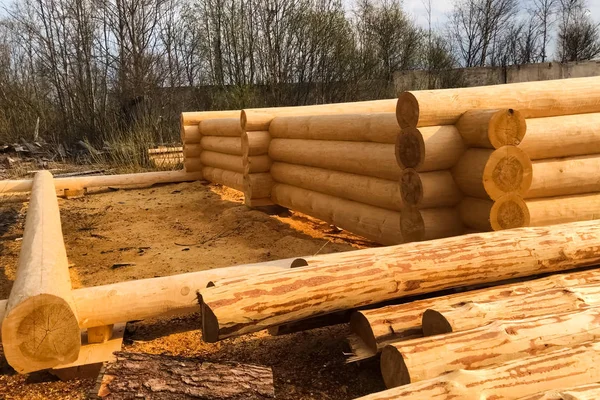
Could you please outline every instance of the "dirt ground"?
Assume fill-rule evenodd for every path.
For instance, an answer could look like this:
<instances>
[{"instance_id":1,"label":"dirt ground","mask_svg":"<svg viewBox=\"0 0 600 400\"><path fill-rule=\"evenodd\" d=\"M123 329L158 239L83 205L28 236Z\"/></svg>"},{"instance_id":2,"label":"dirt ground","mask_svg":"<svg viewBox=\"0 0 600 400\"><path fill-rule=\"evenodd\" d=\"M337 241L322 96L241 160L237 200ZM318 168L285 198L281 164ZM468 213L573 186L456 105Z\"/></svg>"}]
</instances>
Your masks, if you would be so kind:
<instances>
[{"instance_id":1,"label":"dirt ground","mask_svg":"<svg viewBox=\"0 0 600 400\"><path fill-rule=\"evenodd\" d=\"M169 275L227 266L301 256L346 251L376 245L357 237L336 230L324 223L301 214L284 211L278 215L270 215L244 207L242 193L219 186L195 182L115 191L109 190L70 200L59 199L64 234L74 288ZM276 337L263 332L212 344L202 343L197 316L167 320L147 321L128 324L123 350L198 357L211 361L235 361L260 364L273 368L277 399L349 399L384 389L377 363L345 365L344 340L349 331L347 324ZM0 354L0 399L85 399L95 380L61 382L47 372L17 376ZM0 298L8 297L15 274L27 203L5 200L0 205ZM112 268L115 263L132 263L127 266Z\"/></svg>"}]
</instances>

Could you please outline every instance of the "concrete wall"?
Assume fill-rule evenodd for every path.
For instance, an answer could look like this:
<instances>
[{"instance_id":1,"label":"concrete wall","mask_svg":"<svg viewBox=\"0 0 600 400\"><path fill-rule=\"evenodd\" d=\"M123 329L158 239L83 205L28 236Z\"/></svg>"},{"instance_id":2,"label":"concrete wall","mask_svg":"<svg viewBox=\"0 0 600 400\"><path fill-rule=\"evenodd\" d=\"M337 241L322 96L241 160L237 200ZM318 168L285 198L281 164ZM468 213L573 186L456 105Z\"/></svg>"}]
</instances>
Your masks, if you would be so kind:
<instances>
[{"instance_id":1,"label":"concrete wall","mask_svg":"<svg viewBox=\"0 0 600 400\"><path fill-rule=\"evenodd\" d=\"M403 71L395 73L394 78L395 89L399 92L405 90L434 89L448 87L464 87L489 85L568 78L596 76L600 75L600 60L575 63L559 63L555 62L512 66L506 67L485 67L465 68L433 73L434 79L429 78L427 71Z\"/></svg>"}]
</instances>

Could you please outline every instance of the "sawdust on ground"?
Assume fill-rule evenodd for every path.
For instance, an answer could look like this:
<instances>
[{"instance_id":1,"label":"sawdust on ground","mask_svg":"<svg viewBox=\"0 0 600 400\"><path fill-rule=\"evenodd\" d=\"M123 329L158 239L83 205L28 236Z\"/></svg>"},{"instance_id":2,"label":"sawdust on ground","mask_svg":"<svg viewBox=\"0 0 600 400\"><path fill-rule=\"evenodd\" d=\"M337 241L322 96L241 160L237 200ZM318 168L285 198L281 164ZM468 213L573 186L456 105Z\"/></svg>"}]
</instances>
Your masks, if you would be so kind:
<instances>
[{"instance_id":1,"label":"sawdust on ground","mask_svg":"<svg viewBox=\"0 0 600 400\"><path fill-rule=\"evenodd\" d=\"M233 265L344 251L374 246L375 244L336 229L323 222L301 214L283 211L278 215L270 215L244 207L242 193L219 186L194 182L116 191L107 190L77 199L59 200L73 288L86 287L123 281L163 276ZM349 399L384 389L377 363L345 365L344 340L349 331L346 324L283 336L273 337L264 332L211 344L202 342L197 317L191 316L167 320L146 321L128 324L123 350L163 354L201 357L211 361L237 361L271 366L274 372L276 395L280 399ZM61 382L48 373L16 375L0 354L0 399L84 399L94 384L93 380ZM0 202L0 298L7 298L14 279L27 205L21 202ZM131 264L112 269L118 263Z\"/></svg>"}]
</instances>

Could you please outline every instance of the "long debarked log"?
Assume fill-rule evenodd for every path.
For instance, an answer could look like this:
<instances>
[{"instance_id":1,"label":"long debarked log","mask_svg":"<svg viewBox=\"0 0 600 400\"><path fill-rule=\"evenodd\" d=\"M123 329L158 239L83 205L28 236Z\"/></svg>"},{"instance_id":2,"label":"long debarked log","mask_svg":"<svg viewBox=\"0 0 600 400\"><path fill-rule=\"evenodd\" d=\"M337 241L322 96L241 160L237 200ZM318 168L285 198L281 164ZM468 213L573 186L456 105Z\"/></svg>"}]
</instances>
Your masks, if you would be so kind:
<instances>
[{"instance_id":1,"label":"long debarked log","mask_svg":"<svg viewBox=\"0 0 600 400\"><path fill-rule=\"evenodd\" d=\"M505 400L515 399L542 391L567 387L594 383L600 381L600 369L596 367L600 361L600 343L596 342L575 347L571 349L563 349L541 355L510 361L500 365L484 369L474 370L460 370L435 378L395 388L360 398L360 400L421 400L425 399L444 400L456 399L467 400L480 400L484 399Z\"/></svg>"},{"instance_id":2,"label":"long debarked log","mask_svg":"<svg viewBox=\"0 0 600 400\"><path fill-rule=\"evenodd\" d=\"M240 114L240 110L226 110L222 111L202 111L182 112L180 118L181 126L196 125L200 124L202 121L206 121L214 119L235 119L239 118Z\"/></svg>"},{"instance_id":3,"label":"long debarked log","mask_svg":"<svg viewBox=\"0 0 600 400\"><path fill-rule=\"evenodd\" d=\"M578 221L600 219L600 193L589 194L535 199L530 199L525 201L530 215L530 226L540 226Z\"/></svg>"},{"instance_id":4,"label":"long debarked log","mask_svg":"<svg viewBox=\"0 0 600 400\"><path fill-rule=\"evenodd\" d=\"M369 113L381 113L394 112L397 102L396 98L387 100L379 100L345 103L325 104L306 106L265 108L247 109L241 111L241 127L246 131L260 131L269 130L270 124L275 117L284 116L323 115L346 114Z\"/></svg>"},{"instance_id":5,"label":"long debarked log","mask_svg":"<svg viewBox=\"0 0 600 400\"><path fill-rule=\"evenodd\" d=\"M231 188L240 191L244 192L244 177L242 173L225 170L219 168L209 167L203 167L203 174L204 178L210 182L217 183Z\"/></svg>"},{"instance_id":6,"label":"long debarked log","mask_svg":"<svg viewBox=\"0 0 600 400\"><path fill-rule=\"evenodd\" d=\"M449 170L418 173L413 168L407 168L401 171L400 182L400 191L402 202L406 204L423 208L429 208L449 206L453 206L459 203L462 198L462 193L456 184Z\"/></svg>"},{"instance_id":7,"label":"long debarked log","mask_svg":"<svg viewBox=\"0 0 600 400\"><path fill-rule=\"evenodd\" d=\"M406 92L401 93L397 103L396 114L400 128L455 124L463 113L473 109L489 109L512 108L520 111L526 119L554 116L600 112L600 79L597 77L562 80L556 80L498 85L455 89L427 90Z\"/></svg>"},{"instance_id":8,"label":"long debarked log","mask_svg":"<svg viewBox=\"0 0 600 400\"><path fill-rule=\"evenodd\" d=\"M465 331L417 339L386 346L381 353L381 370L386 386L390 388L434 378L446 373L462 369L469 370L479 369L517 359L538 355L563 348L568 348L600 339L600 326L597 322L600 317L600 309L594 309L558 314L553 314L513 321L497 320L486 326Z\"/></svg>"},{"instance_id":9,"label":"long debarked log","mask_svg":"<svg viewBox=\"0 0 600 400\"><path fill-rule=\"evenodd\" d=\"M275 117L268 128L273 138L321 140L371 142L394 144L400 131L394 112L387 113L360 114L318 115L289 116Z\"/></svg>"},{"instance_id":10,"label":"long debarked log","mask_svg":"<svg viewBox=\"0 0 600 400\"><path fill-rule=\"evenodd\" d=\"M185 158L196 158L200 157L202 150L202 146L198 143L194 143L190 144L184 144L183 149L183 154Z\"/></svg>"},{"instance_id":11,"label":"long debarked log","mask_svg":"<svg viewBox=\"0 0 600 400\"><path fill-rule=\"evenodd\" d=\"M466 112L460 117L456 124L457 129L469 147L488 148L498 148L508 145L516 146L521 142L525 135L527 129L527 125L524 116L517 110L510 109L492 110L474 109Z\"/></svg>"},{"instance_id":12,"label":"long debarked log","mask_svg":"<svg viewBox=\"0 0 600 400\"><path fill-rule=\"evenodd\" d=\"M508 284L472 291L454 294L397 305L393 305L376 309L359 311L354 313L351 318L351 330L360 337L373 357L386 345L404 340L422 336L422 315L427 308L443 308L448 306L470 302L486 303L517 298L526 295L556 288L563 289L571 286L595 284L600 284L600 270L594 269L580 272L552 275L548 277L519 283Z\"/></svg>"},{"instance_id":13,"label":"long debarked log","mask_svg":"<svg viewBox=\"0 0 600 400\"><path fill-rule=\"evenodd\" d=\"M458 206L458 210L462 221L467 227L481 231L485 231L509 229L530 226L531 218L526 202L520 196L513 194L507 194L495 201L475 198L471 197L465 197Z\"/></svg>"},{"instance_id":14,"label":"long debarked log","mask_svg":"<svg viewBox=\"0 0 600 400\"><path fill-rule=\"evenodd\" d=\"M45 170L35 174L16 275L6 307L4 320L2 322L2 342L5 356L8 362L17 372L24 373L49 368L76 360L81 344L77 313L72 294L67 257L63 239L59 209L52 175Z\"/></svg>"},{"instance_id":15,"label":"long debarked log","mask_svg":"<svg viewBox=\"0 0 600 400\"><path fill-rule=\"evenodd\" d=\"M181 126L181 140L184 146L190 144L199 144L201 140L202 136L199 129L198 125L193 125L189 126Z\"/></svg>"},{"instance_id":16,"label":"long debarked log","mask_svg":"<svg viewBox=\"0 0 600 400\"><path fill-rule=\"evenodd\" d=\"M395 145L395 152L398 165L402 168L413 168L421 172L430 171L445 170L453 167L458 161L465 151L466 147L462 138L455 127L451 125L437 126L418 129L414 128L404 128L398 136Z\"/></svg>"},{"instance_id":17,"label":"long debarked log","mask_svg":"<svg viewBox=\"0 0 600 400\"><path fill-rule=\"evenodd\" d=\"M246 199L268 199L270 200L272 189L274 182L272 177L270 173L254 173L250 174L243 175L244 190L244 194Z\"/></svg>"},{"instance_id":18,"label":"long debarked log","mask_svg":"<svg viewBox=\"0 0 600 400\"><path fill-rule=\"evenodd\" d=\"M526 198L536 198L572 195L596 192L600 191L600 155L590 155L586 156L557 159L539 160L533 162L532 177L532 182L529 189L524 196Z\"/></svg>"},{"instance_id":19,"label":"long debarked log","mask_svg":"<svg viewBox=\"0 0 600 400\"><path fill-rule=\"evenodd\" d=\"M418 209L414 207L407 207L402 208L400 219L400 230L405 242L429 240L437 239L460 235L466 232L457 209L448 207L440 208Z\"/></svg>"},{"instance_id":20,"label":"long debarked log","mask_svg":"<svg viewBox=\"0 0 600 400\"><path fill-rule=\"evenodd\" d=\"M505 279L570 269L595 264L600 260L600 228L596 222L580 222L540 228L526 228L469 235L432 241L358 251L347 254L324 255L316 259L332 262L332 266L309 267L275 274L269 279L248 279L239 284L207 289L201 296L203 315L203 336L206 341L212 342L228 337L253 332L273 326L332 312L355 308L393 299L461 286L493 282Z\"/></svg>"},{"instance_id":21,"label":"long debarked log","mask_svg":"<svg viewBox=\"0 0 600 400\"><path fill-rule=\"evenodd\" d=\"M596 284L577 286L564 288L562 287L544 290L534 293L488 302L482 302L474 300L462 303L431 308L425 311L422 322L424 335L427 336L462 331L480 327L499 319L509 320L569 312L583 309L589 307L595 307L600 306L600 286Z\"/></svg>"},{"instance_id":22,"label":"long debarked log","mask_svg":"<svg viewBox=\"0 0 600 400\"><path fill-rule=\"evenodd\" d=\"M187 173L197 173L202 171L203 165L201 159L198 157L185 157L183 162L184 170Z\"/></svg>"},{"instance_id":23,"label":"long debarked log","mask_svg":"<svg viewBox=\"0 0 600 400\"><path fill-rule=\"evenodd\" d=\"M236 115L230 118L222 118L205 120L199 123L200 134L203 136L213 136L236 137L240 137L242 133L240 122L240 112L237 111Z\"/></svg>"},{"instance_id":24,"label":"long debarked log","mask_svg":"<svg viewBox=\"0 0 600 400\"><path fill-rule=\"evenodd\" d=\"M527 119L527 134L519 146L533 160L577 156L595 154L600 154L600 113L589 113L591 114L569 115L557 117Z\"/></svg>"},{"instance_id":25,"label":"long debarked log","mask_svg":"<svg viewBox=\"0 0 600 400\"><path fill-rule=\"evenodd\" d=\"M132 174L112 175L82 176L80 177L54 178L54 185L57 190L117 186L150 185L162 183L172 183L194 181L202 179L202 172L189 173L181 170L179 171L170 171L152 172ZM17 192L28 192L32 190L33 179L27 179L25 180L0 180L0 193Z\"/></svg>"},{"instance_id":26,"label":"long debarked log","mask_svg":"<svg viewBox=\"0 0 600 400\"><path fill-rule=\"evenodd\" d=\"M554 389L533 395L520 398L517 400L596 400L600 398L600 383L590 384L567 388Z\"/></svg>"},{"instance_id":27,"label":"long debarked log","mask_svg":"<svg viewBox=\"0 0 600 400\"><path fill-rule=\"evenodd\" d=\"M397 164L394 154L394 145L368 142L354 142L289 139L273 139L270 144L269 155L273 161L276 161L362 175L397 181L400 175L400 168Z\"/></svg>"},{"instance_id":28,"label":"long debarked log","mask_svg":"<svg viewBox=\"0 0 600 400\"><path fill-rule=\"evenodd\" d=\"M269 147L271 140L271 136L268 131L252 131L250 132L244 132L241 137L241 141L242 151L244 155L249 156L256 156L268 154Z\"/></svg>"},{"instance_id":29,"label":"long debarked log","mask_svg":"<svg viewBox=\"0 0 600 400\"><path fill-rule=\"evenodd\" d=\"M452 174L456 183L465 195L484 199L489 198L495 200L508 193L513 193L521 195L525 194L531 185L532 177L532 163L524 152L515 146L505 146L497 150L472 148L467 150L452 170Z\"/></svg>"},{"instance_id":30,"label":"long debarked log","mask_svg":"<svg viewBox=\"0 0 600 400\"><path fill-rule=\"evenodd\" d=\"M400 233L400 213L373 206L352 201L288 185L284 184L274 184L272 192L272 201L276 204L289 208L320 219L376 242L387 245L402 243L402 237Z\"/></svg>"},{"instance_id":31,"label":"long debarked log","mask_svg":"<svg viewBox=\"0 0 600 400\"><path fill-rule=\"evenodd\" d=\"M196 358L186 358L177 356L122 352L116 352L116 361L107 364L98 389L92 394L94 398L118 400L136 398L157 399L176 398L180 399L195 398L210 400L270 399L275 397L273 382L273 374L271 368L256 365L236 363L225 363L217 364Z\"/></svg>"},{"instance_id":32,"label":"long debarked log","mask_svg":"<svg viewBox=\"0 0 600 400\"><path fill-rule=\"evenodd\" d=\"M242 156L242 146L240 137L230 137L208 136L203 136L200 143L203 151L208 151L221 153L238 156Z\"/></svg>"}]
</instances>

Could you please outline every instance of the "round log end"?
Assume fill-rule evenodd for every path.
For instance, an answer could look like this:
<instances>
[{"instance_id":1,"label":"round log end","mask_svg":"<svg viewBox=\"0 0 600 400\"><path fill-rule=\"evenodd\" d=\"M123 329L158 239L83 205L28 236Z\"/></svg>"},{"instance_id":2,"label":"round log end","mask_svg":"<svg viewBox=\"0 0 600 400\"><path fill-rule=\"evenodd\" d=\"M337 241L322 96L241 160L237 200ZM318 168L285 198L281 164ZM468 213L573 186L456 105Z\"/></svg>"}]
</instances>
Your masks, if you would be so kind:
<instances>
[{"instance_id":1,"label":"round log end","mask_svg":"<svg viewBox=\"0 0 600 400\"><path fill-rule=\"evenodd\" d=\"M297 258L291 262L291 268L295 268L307 266L309 265L307 261L305 259L301 258Z\"/></svg>"},{"instance_id":2,"label":"round log end","mask_svg":"<svg viewBox=\"0 0 600 400\"><path fill-rule=\"evenodd\" d=\"M513 194L507 194L495 201L490 212L490 224L495 231L530 226L530 213L526 203L521 196Z\"/></svg>"},{"instance_id":3,"label":"round log end","mask_svg":"<svg viewBox=\"0 0 600 400\"><path fill-rule=\"evenodd\" d=\"M399 97L396 107L396 117L399 125L401 129L408 128L416 128L418 125L419 116L420 112L418 100L416 98L412 93L408 92L402 92Z\"/></svg>"},{"instance_id":4,"label":"round log end","mask_svg":"<svg viewBox=\"0 0 600 400\"><path fill-rule=\"evenodd\" d=\"M198 293L198 298L201 304L202 331L202 338L204 342L211 343L216 343L219 339L219 325L218 320L216 316L209 306L208 306L202 301L202 297L201 293Z\"/></svg>"},{"instance_id":5,"label":"round log end","mask_svg":"<svg viewBox=\"0 0 600 400\"><path fill-rule=\"evenodd\" d=\"M73 362L77 360L81 345L81 333L77 318L73 310L65 300L59 297L47 294L43 294L28 298L17 305L6 316L2 324L2 336L5 356L9 364L20 373L35 371Z\"/></svg>"},{"instance_id":6,"label":"round log end","mask_svg":"<svg viewBox=\"0 0 600 400\"><path fill-rule=\"evenodd\" d=\"M352 332L358 336L374 355L376 355L378 351L377 343L371 326L368 319L359 311L353 312L350 318L350 327Z\"/></svg>"},{"instance_id":7,"label":"round log end","mask_svg":"<svg viewBox=\"0 0 600 400\"><path fill-rule=\"evenodd\" d=\"M452 333L453 331L452 327L448 320L439 312L431 309L427 309L423 314L422 320L422 324L423 334L425 337L430 336L443 334Z\"/></svg>"},{"instance_id":8,"label":"round log end","mask_svg":"<svg viewBox=\"0 0 600 400\"><path fill-rule=\"evenodd\" d=\"M246 131L247 119L246 111L245 110L241 110L240 117L240 123L242 131L244 132Z\"/></svg>"},{"instance_id":9,"label":"round log end","mask_svg":"<svg viewBox=\"0 0 600 400\"><path fill-rule=\"evenodd\" d=\"M490 142L494 148L498 148L509 145L510 146L518 146L523 139L526 133L526 121L524 117L519 111L511 109L505 109L495 113L490 120L488 132L488 137Z\"/></svg>"},{"instance_id":10,"label":"round log end","mask_svg":"<svg viewBox=\"0 0 600 400\"><path fill-rule=\"evenodd\" d=\"M382 351L380 363L381 371L385 385L389 389L408 384L412 381L411 380L409 372L403 357L399 350L392 345L387 345Z\"/></svg>"},{"instance_id":11,"label":"round log end","mask_svg":"<svg viewBox=\"0 0 600 400\"><path fill-rule=\"evenodd\" d=\"M395 147L395 153L398 164L402 169L407 168L417 168L423 164L425 159L425 145L423 137L420 131L416 128L404 128L401 133L397 136Z\"/></svg>"},{"instance_id":12,"label":"round log end","mask_svg":"<svg viewBox=\"0 0 600 400\"><path fill-rule=\"evenodd\" d=\"M407 168L401 171L400 180L400 188L401 196L403 203L408 205L415 206L421 203L423 199L423 185L420 176L418 172L412 168Z\"/></svg>"},{"instance_id":13,"label":"round log end","mask_svg":"<svg viewBox=\"0 0 600 400\"><path fill-rule=\"evenodd\" d=\"M496 200L508 193L525 194L531 185L532 179L532 162L524 151L514 146L504 146L492 152L485 166L483 176L483 182L485 190L492 200Z\"/></svg>"},{"instance_id":14,"label":"round log end","mask_svg":"<svg viewBox=\"0 0 600 400\"><path fill-rule=\"evenodd\" d=\"M400 218L400 228L403 240L405 243L424 240L425 234L425 226L423 218L419 210L413 207L402 207Z\"/></svg>"}]
</instances>

